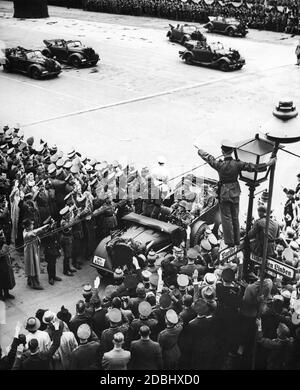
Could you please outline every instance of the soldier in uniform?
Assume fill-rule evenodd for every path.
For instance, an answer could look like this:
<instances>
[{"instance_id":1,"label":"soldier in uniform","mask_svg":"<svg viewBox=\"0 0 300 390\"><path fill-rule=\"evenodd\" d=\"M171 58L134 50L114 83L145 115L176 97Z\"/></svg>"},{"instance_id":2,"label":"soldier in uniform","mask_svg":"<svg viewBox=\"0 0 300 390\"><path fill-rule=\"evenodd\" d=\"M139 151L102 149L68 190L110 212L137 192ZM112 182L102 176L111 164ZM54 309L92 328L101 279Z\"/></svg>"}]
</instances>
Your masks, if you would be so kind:
<instances>
[{"instance_id":1,"label":"soldier in uniform","mask_svg":"<svg viewBox=\"0 0 300 390\"><path fill-rule=\"evenodd\" d=\"M71 264L70 264L72 256L73 237L72 232L72 226L70 226L74 219L71 214L69 206L65 206L60 212L61 220L60 224L63 229L62 232L61 243L63 250L64 255L63 264L63 274L67 276L73 276L73 273L76 272L76 269L72 268Z\"/></svg>"},{"instance_id":2,"label":"soldier in uniform","mask_svg":"<svg viewBox=\"0 0 300 390\"><path fill-rule=\"evenodd\" d=\"M43 238L44 250L45 260L47 263L47 268L48 278L49 284L53 285L55 281L62 281L61 277L56 276L56 262L60 255L60 247L58 233L52 232L50 232L50 234ZM45 220L43 224L47 223L51 221L51 217L50 217ZM54 227L53 224L52 227Z\"/></svg>"},{"instance_id":3,"label":"soldier in uniform","mask_svg":"<svg viewBox=\"0 0 300 390\"><path fill-rule=\"evenodd\" d=\"M240 189L238 177L241 171L256 172L265 171L267 167L275 163L276 159L275 158L271 158L268 163L258 164L249 163L238 160L234 160L232 157L233 148L228 141L223 141L221 149L224 156L223 160L218 160L208 153L201 149L198 149L198 155L219 173L219 202L222 224L224 235L224 241L228 247L233 247L240 244L240 240L239 207Z\"/></svg>"},{"instance_id":4,"label":"soldier in uniform","mask_svg":"<svg viewBox=\"0 0 300 390\"><path fill-rule=\"evenodd\" d=\"M251 230L249 231L248 236L249 239L255 239L254 244L251 243L250 246L253 253L258 256L263 256L263 249L265 233L266 219L266 210L267 212L266 206L260 205L258 208L259 219L255 221ZM275 252L275 240L279 238L280 232L280 228L279 223L270 217L269 226L268 237L268 241L267 256L274 256Z\"/></svg>"}]
</instances>

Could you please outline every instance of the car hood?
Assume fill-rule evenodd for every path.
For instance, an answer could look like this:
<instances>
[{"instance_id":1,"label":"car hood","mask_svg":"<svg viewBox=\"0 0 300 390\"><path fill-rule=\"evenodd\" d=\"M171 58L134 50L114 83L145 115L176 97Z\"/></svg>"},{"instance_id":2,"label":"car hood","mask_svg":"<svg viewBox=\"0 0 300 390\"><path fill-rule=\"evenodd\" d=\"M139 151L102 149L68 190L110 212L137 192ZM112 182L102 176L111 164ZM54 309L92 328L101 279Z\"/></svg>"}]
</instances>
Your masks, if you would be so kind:
<instances>
[{"instance_id":1,"label":"car hood","mask_svg":"<svg viewBox=\"0 0 300 390\"><path fill-rule=\"evenodd\" d=\"M74 52L78 53L79 52L81 53L93 51L93 49L91 47L81 46L82 47L70 48L69 49L70 52Z\"/></svg>"}]
</instances>

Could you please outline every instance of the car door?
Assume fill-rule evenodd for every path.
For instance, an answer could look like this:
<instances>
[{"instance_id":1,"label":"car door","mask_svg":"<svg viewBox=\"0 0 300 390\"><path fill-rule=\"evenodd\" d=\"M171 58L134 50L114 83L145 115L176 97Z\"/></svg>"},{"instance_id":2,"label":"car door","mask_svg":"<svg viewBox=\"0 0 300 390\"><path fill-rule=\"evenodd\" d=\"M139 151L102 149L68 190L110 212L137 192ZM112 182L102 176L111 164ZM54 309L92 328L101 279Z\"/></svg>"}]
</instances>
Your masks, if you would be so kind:
<instances>
[{"instance_id":1,"label":"car door","mask_svg":"<svg viewBox=\"0 0 300 390\"><path fill-rule=\"evenodd\" d=\"M210 62L211 54L206 48L195 48L193 52L195 57L195 60L198 62L206 63Z\"/></svg>"},{"instance_id":2,"label":"car door","mask_svg":"<svg viewBox=\"0 0 300 390\"><path fill-rule=\"evenodd\" d=\"M51 49L53 56L55 56L56 57L58 61L66 61L68 56L67 54L67 50L66 43L63 41L57 41L52 45Z\"/></svg>"},{"instance_id":3,"label":"car door","mask_svg":"<svg viewBox=\"0 0 300 390\"><path fill-rule=\"evenodd\" d=\"M214 30L220 32L224 31L224 22L222 18L217 18L214 23Z\"/></svg>"},{"instance_id":4,"label":"car door","mask_svg":"<svg viewBox=\"0 0 300 390\"><path fill-rule=\"evenodd\" d=\"M13 67L15 70L22 71L26 71L27 69L27 65L28 61L25 53L17 53L17 55L12 57L12 61Z\"/></svg>"}]
</instances>

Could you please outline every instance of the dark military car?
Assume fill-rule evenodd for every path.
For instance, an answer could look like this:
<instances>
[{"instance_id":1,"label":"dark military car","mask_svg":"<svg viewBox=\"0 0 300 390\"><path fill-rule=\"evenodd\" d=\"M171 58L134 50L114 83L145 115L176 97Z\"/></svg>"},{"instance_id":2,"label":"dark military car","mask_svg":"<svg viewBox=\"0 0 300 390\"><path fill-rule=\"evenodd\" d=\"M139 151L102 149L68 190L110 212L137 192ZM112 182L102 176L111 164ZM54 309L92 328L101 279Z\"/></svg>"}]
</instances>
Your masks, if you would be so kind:
<instances>
[{"instance_id":1,"label":"dark military car","mask_svg":"<svg viewBox=\"0 0 300 390\"><path fill-rule=\"evenodd\" d=\"M189 40L202 41L206 40L206 39L199 29L194 25L187 25L189 24L179 25L178 23L177 27L174 26L170 24L169 23L170 29L167 34L167 36L171 42L177 42L183 45Z\"/></svg>"},{"instance_id":2,"label":"dark military car","mask_svg":"<svg viewBox=\"0 0 300 390\"><path fill-rule=\"evenodd\" d=\"M210 32L214 32L221 33L225 34L229 36L240 36L245 37L248 32L247 27L247 25L234 18L227 18L220 16L217 17L213 19L212 19L207 23L203 26Z\"/></svg>"},{"instance_id":3,"label":"dark military car","mask_svg":"<svg viewBox=\"0 0 300 390\"><path fill-rule=\"evenodd\" d=\"M4 50L5 56L1 59L1 63L6 72L10 72L14 71L23 73L35 79L39 79L48 77L52 77L56 76L61 73L61 66L56 60L47 58L42 54L40 50L30 50L20 47L14 48L8 48Z\"/></svg>"},{"instance_id":4,"label":"dark military car","mask_svg":"<svg viewBox=\"0 0 300 390\"><path fill-rule=\"evenodd\" d=\"M43 40L44 44L48 47L41 52L48 58L55 57L59 62L66 63L75 67L90 66L95 66L99 60L99 56L91 47L87 47L82 44L80 40L72 40L66 41L63 39L54 39L50 40Z\"/></svg>"},{"instance_id":5,"label":"dark military car","mask_svg":"<svg viewBox=\"0 0 300 390\"><path fill-rule=\"evenodd\" d=\"M189 48L184 51L179 51L180 57L188 64L196 64L225 71L241 69L245 64L245 59L241 57L238 51L233 49L225 50L223 46L220 42L216 42L218 43L214 43L203 45L198 43Z\"/></svg>"},{"instance_id":6,"label":"dark military car","mask_svg":"<svg viewBox=\"0 0 300 390\"><path fill-rule=\"evenodd\" d=\"M168 206L173 205L177 198L177 193L182 195L182 183L179 183L169 198L165 200L162 212L163 215L162 220L155 219L131 212L123 217L124 228L117 230L113 236L108 236L102 239L95 250L91 266L97 269L100 274L110 276L117 267L131 264L134 255L139 259L139 255L147 255L151 249L155 251L161 256L165 255L172 250L173 245L179 245L182 240L182 227L166 221L170 220L172 209ZM213 196L204 200L205 196L201 196L202 206L201 211L192 222L190 226L190 242L191 246L198 245L201 241L204 233L208 226L212 229L213 233L217 234L218 229L220 222L220 217L217 199ZM217 183L215 180L206 178L193 176L192 178L188 177L185 183L191 183L191 187L196 188L202 192L204 186L208 186L214 194Z\"/></svg>"}]
</instances>

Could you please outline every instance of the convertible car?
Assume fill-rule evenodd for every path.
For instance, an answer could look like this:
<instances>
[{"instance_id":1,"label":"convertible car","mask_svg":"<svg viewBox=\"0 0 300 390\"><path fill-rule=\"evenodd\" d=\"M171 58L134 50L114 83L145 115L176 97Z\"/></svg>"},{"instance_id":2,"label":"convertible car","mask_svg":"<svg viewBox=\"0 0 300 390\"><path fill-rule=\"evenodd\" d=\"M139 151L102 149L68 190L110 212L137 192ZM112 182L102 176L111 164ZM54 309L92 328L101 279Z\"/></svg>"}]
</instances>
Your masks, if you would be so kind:
<instances>
[{"instance_id":1,"label":"convertible car","mask_svg":"<svg viewBox=\"0 0 300 390\"><path fill-rule=\"evenodd\" d=\"M167 34L167 36L171 42L177 42L183 45L185 45L186 42L190 40L201 41L205 41L206 39L205 37L195 25L187 25L189 24L179 25L178 23L177 27L174 26L170 24L169 23L170 29Z\"/></svg>"},{"instance_id":2,"label":"convertible car","mask_svg":"<svg viewBox=\"0 0 300 390\"><path fill-rule=\"evenodd\" d=\"M45 56L50 58L55 57L59 62L66 63L75 67L79 67L87 65L95 66L99 60L99 56L92 48L84 46L79 40L72 40L66 41L63 39L54 39L50 40L43 40L44 44L47 46L42 52Z\"/></svg>"},{"instance_id":3,"label":"convertible car","mask_svg":"<svg viewBox=\"0 0 300 390\"><path fill-rule=\"evenodd\" d=\"M14 71L23 73L35 79L39 79L49 77L54 77L61 73L61 66L56 60L47 58L38 50L30 50L20 47L12 48L5 49L4 55L1 59L1 63L3 67L6 72L10 72Z\"/></svg>"},{"instance_id":4,"label":"convertible car","mask_svg":"<svg viewBox=\"0 0 300 390\"><path fill-rule=\"evenodd\" d=\"M245 64L245 59L240 55L238 51L233 49L225 50L223 46L220 42L208 44L203 45L198 43L189 48L184 51L179 51L179 56L188 64L196 64L225 71L241 69Z\"/></svg>"},{"instance_id":5,"label":"convertible car","mask_svg":"<svg viewBox=\"0 0 300 390\"><path fill-rule=\"evenodd\" d=\"M247 25L234 18L227 18L220 16L217 17L213 19L212 19L207 23L203 26L210 32L214 32L221 33L225 34L229 36L240 36L245 37L248 32L247 27Z\"/></svg>"},{"instance_id":6,"label":"convertible car","mask_svg":"<svg viewBox=\"0 0 300 390\"><path fill-rule=\"evenodd\" d=\"M175 202L179 194L184 193L183 188L184 186L186 195L184 199L192 206L197 196L201 198L201 212L195 218L190 226L190 245L193 246L200 243L208 226L216 236L220 222L220 217L218 203L215 196L203 196L204 185L210 188L211 193L214 193L217 183L215 180L195 176L185 179L185 184L179 183L171 194L165 201L165 206L162 207L163 220L156 219L137 214L132 212L126 215L122 219L125 227L115 232L114 236L108 236L102 239L95 250L91 265L102 275L111 276L116 267L132 264L132 257L141 254L146 256L151 249L162 255L166 254L171 251L173 245L179 245L182 240L182 227L170 222L166 222L172 211L171 205ZM197 189L198 196L194 192L194 197L189 196Z\"/></svg>"}]
</instances>

